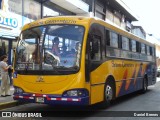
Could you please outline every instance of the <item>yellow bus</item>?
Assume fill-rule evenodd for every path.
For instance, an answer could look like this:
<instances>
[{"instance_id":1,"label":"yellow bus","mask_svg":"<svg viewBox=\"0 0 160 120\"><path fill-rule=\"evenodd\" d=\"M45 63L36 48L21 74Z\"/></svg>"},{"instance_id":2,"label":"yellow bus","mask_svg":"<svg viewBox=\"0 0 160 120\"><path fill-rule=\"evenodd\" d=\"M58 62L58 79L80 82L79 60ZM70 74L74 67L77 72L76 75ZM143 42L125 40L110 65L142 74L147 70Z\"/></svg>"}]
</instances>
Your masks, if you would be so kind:
<instances>
[{"instance_id":1,"label":"yellow bus","mask_svg":"<svg viewBox=\"0 0 160 120\"><path fill-rule=\"evenodd\" d=\"M24 26L20 35L15 55L14 70L14 87L15 89L13 98L21 102L27 101L28 102L35 103L67 105L90 105L98 103L103 103L107 105L111 101L118 97L140 90L143 92L147 91L147 87L156 83L156 65L155 46L152 44L122 29L97 18L93 18L76 16L60 16L58 17L49 17L35 21Z\"/></svg>"}]
</instances>

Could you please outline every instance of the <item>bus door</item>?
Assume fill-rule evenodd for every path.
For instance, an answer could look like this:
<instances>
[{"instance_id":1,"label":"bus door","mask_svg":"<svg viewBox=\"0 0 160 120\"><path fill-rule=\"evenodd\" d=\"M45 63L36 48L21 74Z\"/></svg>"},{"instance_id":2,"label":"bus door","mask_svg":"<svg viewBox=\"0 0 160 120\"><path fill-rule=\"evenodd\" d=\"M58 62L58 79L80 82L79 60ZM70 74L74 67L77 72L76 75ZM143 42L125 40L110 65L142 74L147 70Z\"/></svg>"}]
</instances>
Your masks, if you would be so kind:
<instances>
[{"instance_id":1,"label":"bus door","mask_svg":"<svg viewBox=\"0 0 160 120\"><path fill-rule=\"evenodd\" d=\"M90 39L88 43L89 45L89 60L88 65L89 71L86 73L88 73L88 77L90 81L91 86L90 90L91 94L90 93L91 97L91 104L95 104L94 103L102 101L103 91L104 89L101 79L102 81L101 76L101 71L99 67L101 66L102 62L102 52L101 48L102 40L101 36L97 35L92 35L92 37Z\"/></svg>"},{"instance_id":2,"label":"bus door","mask_svg":"<svg viewBox=\"0 0 160 120\"><path fill-rule=\"evenodd\" d=\"M86 56L88 56L88 59L86 61L86 77L90 83L90 103L93 104L102 101L103 99L104 84L101 83L104 83L104 79L102 79L102 74L100 73L104 70L100 69L102 68L103 61L102 60L102 53L103 55L105 50L104 47L104 30L105 30L103 26L100 25L95 23L96 24L92 24L90 28L87 43L87 52L88 52ZM90 70L87 70L88 69Z\"/></svg>"}]
</instances>

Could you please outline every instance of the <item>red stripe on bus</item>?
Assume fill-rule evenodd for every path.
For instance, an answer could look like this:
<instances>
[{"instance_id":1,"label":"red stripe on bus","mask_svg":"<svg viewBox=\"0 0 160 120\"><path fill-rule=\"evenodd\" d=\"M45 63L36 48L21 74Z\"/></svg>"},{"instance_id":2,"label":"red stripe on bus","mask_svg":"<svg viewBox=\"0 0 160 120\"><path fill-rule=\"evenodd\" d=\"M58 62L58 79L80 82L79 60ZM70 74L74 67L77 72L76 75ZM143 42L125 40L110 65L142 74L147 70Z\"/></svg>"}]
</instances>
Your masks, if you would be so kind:
<instances>
[{"instance_id":1,"label":"red stripe on bus","mask_svg":"<svg viewBox=\"0 0 160 120\"><path fill-rule=\"evenodd\" d=\"M51 98L47 97L47 100L51 100Z\"/></svg>"},{"instance_id":2,"label":"red stripe on bus","mask_svg":"<svg viewBox=\"0 0 160 120\"><path fill-rule=\"evenodd\" d=\"M61 101L61 98L57 98L55 99Z\"/></svg>"},{"instance_id":3,"label":"red stripe on bus","mask_svg":"<svg viewBox=\"0 0 160 120\"><path fill-rule=\"evenodd\" d=\"M24 99L29 99L29 96L23 96Z\"/></svg>"},{"instance_id":4,"label":"red stripe on bus","mask_svg":"<svg viewBox=\"0 0 160 120\"><path fill-rule=\"evenodd\" d=\"M73 99L72 98L68 98L67 101L73 101Z\"/></svg>"}]
</instances>

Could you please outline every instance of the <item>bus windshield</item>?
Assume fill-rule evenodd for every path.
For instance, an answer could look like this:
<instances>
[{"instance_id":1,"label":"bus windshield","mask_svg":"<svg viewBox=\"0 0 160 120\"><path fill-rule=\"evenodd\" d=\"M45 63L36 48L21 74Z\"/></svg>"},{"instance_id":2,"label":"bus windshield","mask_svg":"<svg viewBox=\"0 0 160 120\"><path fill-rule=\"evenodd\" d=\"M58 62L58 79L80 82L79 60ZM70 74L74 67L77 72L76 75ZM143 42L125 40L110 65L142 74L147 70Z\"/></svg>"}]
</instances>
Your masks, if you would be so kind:
<instances>
[{"instance_id":1,"label":"bus windshield","mask_svg":"<svg viewBox=\"0 0 160 120\"><path fill-rule=\"evenodd\" d=\"M36 27L26 30L21 33L16 52L16 55L15 70L21 71L25 70L30 71L51 71L49 72L58 71L62 71L66 70L67 71L72 70L79 69L80 63L81 53L81 49L84 32L84 28L83 26L73 25L66 25L62 24L64 25L48 25Z\"/></svg>"}]
</instances>

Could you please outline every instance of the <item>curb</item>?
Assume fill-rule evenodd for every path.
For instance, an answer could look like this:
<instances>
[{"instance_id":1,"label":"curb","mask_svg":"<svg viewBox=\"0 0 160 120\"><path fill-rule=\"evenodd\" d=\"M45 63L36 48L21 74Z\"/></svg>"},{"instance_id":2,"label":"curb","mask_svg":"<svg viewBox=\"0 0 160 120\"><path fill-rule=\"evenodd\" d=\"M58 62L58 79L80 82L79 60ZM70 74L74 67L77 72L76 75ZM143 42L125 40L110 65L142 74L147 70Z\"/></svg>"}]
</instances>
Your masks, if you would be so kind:
<instances>
[{"instance_id":1,"label":"curb","mask_svg":"<svg viewBox=\"0 0 160 120\"><path fill-rule=\"evenodd\" d=\"M8 108L13 107L20 105L26 104L28 103L20 103L17 101L9 101L11 102L0 103L0 110Z\"/></svg>"}]
</instances>

